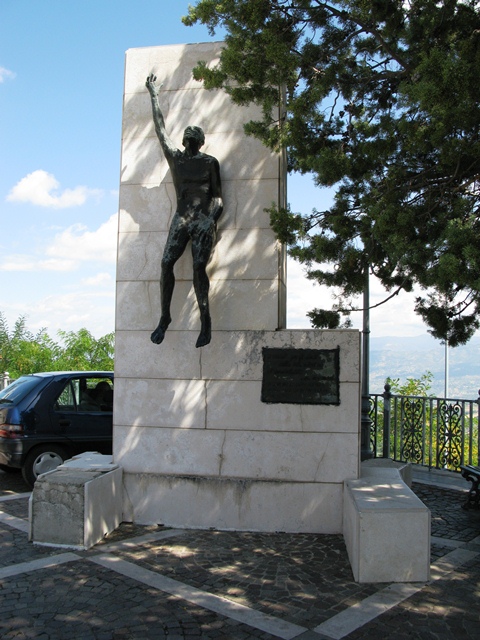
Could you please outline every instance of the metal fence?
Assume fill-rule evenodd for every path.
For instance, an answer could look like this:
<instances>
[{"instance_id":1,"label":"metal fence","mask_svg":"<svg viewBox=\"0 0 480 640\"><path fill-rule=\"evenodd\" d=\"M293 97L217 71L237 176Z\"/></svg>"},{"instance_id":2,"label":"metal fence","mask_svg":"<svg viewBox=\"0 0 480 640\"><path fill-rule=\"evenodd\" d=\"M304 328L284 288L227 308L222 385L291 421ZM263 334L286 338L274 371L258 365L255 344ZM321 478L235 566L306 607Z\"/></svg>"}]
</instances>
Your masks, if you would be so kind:
<instances>
[{"instance_id":1,"label":"metal fence","mask_svg":"<svg viewBox=\"0 0 480 640\"><path fill-rule=\"evenodd\" d=\"M370 394L371 444L374 457L388 457L398 461L410 462L433 468L459 471L462 464L479 465L479 414L480 398L475 400L449 399L434 397L401 396L390 394L390 385L385 385L384 394Z\"/></svg>"}]
</instances>

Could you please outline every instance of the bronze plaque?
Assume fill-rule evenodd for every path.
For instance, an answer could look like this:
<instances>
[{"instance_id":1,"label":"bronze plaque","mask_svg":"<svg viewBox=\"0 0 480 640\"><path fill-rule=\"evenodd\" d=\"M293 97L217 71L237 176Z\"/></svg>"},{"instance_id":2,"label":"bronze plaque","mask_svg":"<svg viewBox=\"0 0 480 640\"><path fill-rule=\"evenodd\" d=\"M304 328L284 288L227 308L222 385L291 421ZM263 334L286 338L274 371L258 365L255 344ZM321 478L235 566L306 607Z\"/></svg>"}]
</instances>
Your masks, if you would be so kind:
<instances>
[{"instance_id":1,"label":"bronze plaque","mask_svg":"<svg viewBox=\"0 0 480 640\"><path fill-rule=\"evenodd\" d=\"M339 346L335 349L308 349L278 348L263 348L263 374L261 400L266 403L317 404L340 405L339 380Z\"/></svg>"}]
</instances>

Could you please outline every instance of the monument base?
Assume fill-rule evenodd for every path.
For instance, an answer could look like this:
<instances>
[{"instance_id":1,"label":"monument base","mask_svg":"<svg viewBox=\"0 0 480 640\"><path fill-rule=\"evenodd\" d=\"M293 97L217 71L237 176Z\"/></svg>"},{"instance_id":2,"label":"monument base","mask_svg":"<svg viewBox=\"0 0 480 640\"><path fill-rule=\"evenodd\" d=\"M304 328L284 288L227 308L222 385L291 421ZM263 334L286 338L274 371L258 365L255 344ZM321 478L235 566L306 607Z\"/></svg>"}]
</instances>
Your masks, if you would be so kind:
<instances>
[{"instance_id":1,"label":"monument base","mask_svg":"<svg viewBox=\"0 0 480 640\"><path fill-rule=\"evenodd\" d=\"M142 524L158 524L178 528L210 529L245 531L336 534L342 532L342 509L343 491L340 485L332 483L325 484L228 478L180 477L139 474L124 474L124 519Z\"/></svg>"},{"instance_id":2,"label":"monument base","mask_svg":"<svg viewBox=\"0 0 480 640\"><path fill-rule=\"evenodd\" d=\"M118 353L133 354L129 362L122 358L130 377L118 366L115 375L116 391L114 459L124 470L124 519L142 524L160 523L166 526L239 530L334 533L342 533L343 482L359 476L359 423L360 419L359 336L357 331L284 330L280 331L215 331L210 346L201 350L191 350L191 332L168 332L162 345L152 348L148 334L117 333ZM287 390L292 376L292 388L300 375L305 375L305 388L320 374L319 392L314 389L310 403L282 402L282 393L268 403L264 398L264 357L269 348L294 359L298 353L303 367L292 366L273 383ZM331 382L323 382L316 363L305 373L302 357L327 355L333 352L339 356L334 367L326 356L326 374L337 383L338 396L333 395Z\"/></svg>"}]
</instances>

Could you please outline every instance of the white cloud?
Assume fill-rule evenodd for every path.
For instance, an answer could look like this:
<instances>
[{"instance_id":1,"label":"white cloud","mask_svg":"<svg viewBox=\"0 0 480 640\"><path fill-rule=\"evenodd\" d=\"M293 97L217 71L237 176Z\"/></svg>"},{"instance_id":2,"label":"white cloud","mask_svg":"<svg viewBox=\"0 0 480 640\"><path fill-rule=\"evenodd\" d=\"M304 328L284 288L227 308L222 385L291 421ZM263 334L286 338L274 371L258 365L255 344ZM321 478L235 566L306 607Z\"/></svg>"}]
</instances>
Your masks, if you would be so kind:
<instances>
[{"instance_id":1,"label":"white cloud","mask_svg":"<svg viewBox=\"0 0 480 640\"><path fill-rule=\"evenodd\" d=\"M3 67L0 67L0 84L9 79L13 79L17 76L16 75L15 73Z\"/></svg>"},{"instance_id":2,"label":"white cloud","mask_svg":"<svg viewBox=\"0 0 480 640\"><path fill-rule=\"evenodd\" d=\"M328 309L332 307L332 290L307 279L304 274L304 268L298 263L289 258L287 269L287 327L292 328L309 328L311 324L305 313L315 307ZM389 336L415 336L427 333L427 328L418 315L414 311L414 300L419 292L408 293L402 292L384 304L370 311L370 328L372 337ZM375 278L371 278L370 285L370 306L375 305L386 299L389 295ZM353 328L362 329L363 319L362 311L352 312L351 317ZM358 299L357 304L360 309L363 305L363 300Z\"/></svg>"},{"instance_id":3,"label":"white cloud","mask_svg":"<svg viewBox=\"0 0 480 640\"><path fill-rule=\"evenodd\" d=\"M55 338L59 329L70 331L76 331L85 326L97 338L114 330L115 296L115 287L112 281L109 287L94 289L90 288L86 290L78 289L72 292L50 295L25 305L23 309L19 308L9 310L9 316L13 325L14 320L23 313L27 316L27 327L34 332L45 326L51 338Z\"/></svg>"},{"instance_id":4,"label":"white cloud","mask_svg":"<svg viewBox=\"0 0 480 640\"><path fill-rule=\"evenodd\" d=\"M59 260L55 259L45 260L38 259L33 256L18 254L12 254L0 261L0 271L22 272L55 271L71 271L76 267L76 263L72 260L65 259Z\"/></svg>"},{"instance_id":5,"label":"white cloud","mask_svg":"<svg viewBox=\"0 0 480 640\"><path fill-rule=\"evenodd\" d=\"M7 196L7 201L16 202L26 202L39 206L57 209L61 209L83 205L88 197L98 197L102 195L102 191L98 190L90 189L84 186L78 186L73 189L66 189L59 191L60 184L53 175L43 170L36 170L23 178L13 187Z\"/></svg>"},{"instance_id":6,"label":"white cloud","mask_svg":"<svg viewBox=\"0 0 480 640\"><path fill-rule=\"evenodd\" d=\"M106 272L102 272L91 277L83 279L80 283L83 285L96 287L100 285L108 285L114 281L111 274Z\"/></svg>"},{"instance_id":7,"label":"white cloud","mask_svg":"<svg viewBox=\"0 0 480 640\"><path fill-rule=\"evenodd\" d=\"M104 262L114 264L116 259L117 228L118 220L118 214L114 214L95 231L89 231L84 225L76 224L57 234L51 245L47 247L46 254L57 260L60 259L73 260L77 262L85 261Z\"/></svg>"},{"instance_id":8,"label":"white cloud","mask_svg":"<svg viewBox=\"0 0 480 640\"><path fill-rule=\"evenodd\" d=\"M114 214L95 231L89 231L84 225L76 224L57 234L51 243L42 253L42 259L34 255L18 254L12 254L0 260L0 271L31 272L48 272L55 271L60 272L75 271L82 262L95 263L99 262L114 265L116 260L116 247L118 214ZM97 282L106 281L107 274L101 274L97 277Z\"/></svg>"}]
</instances>

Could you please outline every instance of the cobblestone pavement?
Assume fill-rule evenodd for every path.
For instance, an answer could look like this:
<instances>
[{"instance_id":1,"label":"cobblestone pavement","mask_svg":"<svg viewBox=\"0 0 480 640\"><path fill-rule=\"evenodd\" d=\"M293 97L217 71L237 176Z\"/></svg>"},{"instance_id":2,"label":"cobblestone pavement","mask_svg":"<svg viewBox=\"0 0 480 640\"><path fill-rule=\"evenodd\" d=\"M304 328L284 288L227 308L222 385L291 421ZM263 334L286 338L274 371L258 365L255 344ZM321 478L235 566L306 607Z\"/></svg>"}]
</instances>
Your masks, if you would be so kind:
<instances>
[{"instance_id":1,"label":"cobblestone pavement","mask_svg":"<svg viewBox=\"0 0 480 640\"><path fill-rule=\"evenodd\" d=\"M34 545L27 541L28 519L28 492L20 475L0 473L0 636L2 640L35 638L41 640L176 640L205 639L235 640L293 638L300 640L355 639L476 639L480 637L479 597L480 589L480 512L461 509L465 497L458 491L414 483L412 488L432 511L432 579L426 584L355 584L343 540L341 535L235 533L214 531L184 531L124 524L89 551L80 552Z\"/></svg>"}]
</instances>

